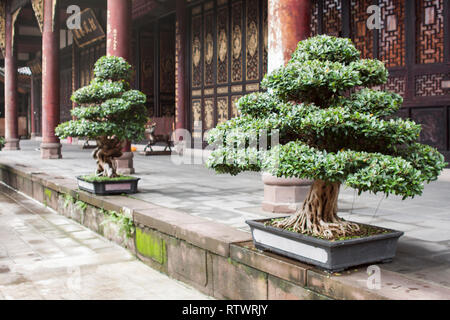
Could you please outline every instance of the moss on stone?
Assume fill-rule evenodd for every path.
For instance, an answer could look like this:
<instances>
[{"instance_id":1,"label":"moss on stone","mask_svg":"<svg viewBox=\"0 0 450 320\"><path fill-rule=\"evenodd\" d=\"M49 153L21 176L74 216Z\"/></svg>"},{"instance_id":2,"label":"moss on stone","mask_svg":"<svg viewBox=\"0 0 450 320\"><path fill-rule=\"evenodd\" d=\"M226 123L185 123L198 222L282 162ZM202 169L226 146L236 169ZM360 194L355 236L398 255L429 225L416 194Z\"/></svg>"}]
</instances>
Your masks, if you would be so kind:
<instances>
[{"instance_id":1,"label":"moss on stone","mask_svg":"<svg viewBox=\"0 0 450 320\"><path fill-rule=\"evenodd\" d=\"M136 228L136 248L138 252L144 256L152 259L160 264L164 264L166 261L166 244L164 240L157 236L152 233L146 232L139 228Z\"/></svg>"}]
</instances>

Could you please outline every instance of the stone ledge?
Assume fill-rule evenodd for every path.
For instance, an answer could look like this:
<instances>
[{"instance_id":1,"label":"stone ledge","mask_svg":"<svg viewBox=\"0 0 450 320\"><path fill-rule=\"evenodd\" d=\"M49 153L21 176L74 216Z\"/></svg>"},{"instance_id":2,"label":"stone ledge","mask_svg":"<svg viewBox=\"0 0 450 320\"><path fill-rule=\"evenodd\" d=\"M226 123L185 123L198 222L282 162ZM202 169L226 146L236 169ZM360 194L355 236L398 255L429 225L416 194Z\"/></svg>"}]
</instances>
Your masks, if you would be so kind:
<instances>
[{"instance_id":1,"label":"stone ledge","mask_svg":"<svg viewBox=\"0 0 450 320\"><path fill-rule=\"evenodd\" d=\"M153 205L154 207L150 209L136 210L133 216L135 223L141 224L157 230L192 244L198 247L205 249L221 256L228 257L230 250L230 244L239 242L251 240L251 234L237 230L222 224L213 222L178 211Z\"/></svg>"},{"instance_id":2,"label":"stone ledge","mask_svg":"<svg viewBox=\"0 0 450 320\"><path fill-rule=\"evenodd\" d=\"M255 248L252 241L248 241L231 245L230 257L234 260L254 268L261 270L284 280L286 280L302 286L306 286L306 273L308 269L312 268L312 267L294 260L268 252L263 252Z\"/></svg>"},{"instance_id":3,"label":"stone ledge","mask_svg":"<svg viewBox=\"0 0 450 320\"><path fill-rule=\"evenodd\" d=\"M381 270L382 290L369 290L366 285L367 277L365 267L338 275L331 275L309 266L278 255L254 249L250 234L236 230L230 227L140 200L121 196L100 197L78 190L76 180L46 174L32 168L2 159L0 166L0 178L8 185L59 211L64 212L64 194L69 194L75 198L87 202L90 206L89 210L100 214L100 209L121 211L132 216L137 228L149 231L164 241L167 250L160 262L143 256L134 247L133 239L126 246L142 260L151 266L173 277L190 284L202 291L219 298L238 299L386 299L448 299L450 292L448 288L427 283L385 270ZM97 222L82 222L92 229ZM115 238L105 233L106 237ZM109 233L115 232L113 227Z\"/></svg>"}]
</instances>

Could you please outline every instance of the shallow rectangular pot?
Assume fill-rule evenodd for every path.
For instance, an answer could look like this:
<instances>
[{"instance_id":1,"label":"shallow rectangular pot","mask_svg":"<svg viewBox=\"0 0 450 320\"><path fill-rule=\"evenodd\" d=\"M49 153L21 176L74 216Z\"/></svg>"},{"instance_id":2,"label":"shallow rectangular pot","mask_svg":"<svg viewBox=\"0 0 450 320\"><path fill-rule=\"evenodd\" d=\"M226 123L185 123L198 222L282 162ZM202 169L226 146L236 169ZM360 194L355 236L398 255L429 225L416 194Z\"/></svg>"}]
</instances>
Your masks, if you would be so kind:
<instances>
[{"instance_id":1,"label":"shallow rectangular pot","mask_svg":"<svg viewBox=\"0 0 450 320\"><path fill-rule=\"evenodd\" d=\"M257 249L271 251L310 264L317 266L330 272L338 272L350 267L371 263L380 262L386 262L390 261L394 258L399 237L403 235L403 232L382 228L390 232L371 236L347 240L329 241L265 225L264 224L272 219L262 219L260 220L249 220L245 222L250 226L254 244Z\"/></svg>"},{"instance_id":2,"label":"shallow rectangular pot","mask_svg":"<svg viewBox=\"0 0 450 320\"><path fill-rule=\"evenodd\" d=\"M137 185L140 178L135 178L126 180L116 181L94 181L92 182L86 181L80 176L77 177L79 189L98 195L103 195L126 194L132 194L137 192Z\"/></svg>"}]
</instances>

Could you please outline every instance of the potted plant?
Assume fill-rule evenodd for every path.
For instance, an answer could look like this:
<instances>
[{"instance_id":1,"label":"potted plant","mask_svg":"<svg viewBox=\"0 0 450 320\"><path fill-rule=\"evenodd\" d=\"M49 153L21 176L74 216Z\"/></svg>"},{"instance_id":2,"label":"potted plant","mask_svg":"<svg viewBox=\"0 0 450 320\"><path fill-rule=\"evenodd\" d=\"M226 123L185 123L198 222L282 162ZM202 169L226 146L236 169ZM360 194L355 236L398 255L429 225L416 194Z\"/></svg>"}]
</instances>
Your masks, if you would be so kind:
<instances>
[{"instance_id":1,"label":"potted plant","mask_svg":"<svg viewBox=\"0 0 450 320\"><path fill-rule=\"evenodd\" d=\"M404 199L422 194L423 182L429 182L436 179L446 164L442 155L434 148L417 142L421 128L419 124L393 116L404 102L399 94L367 88L386 84L388 73L383 63L377 60L360 59L360 53L350 40L321 35L300 42L287 65L279 68L263 79L262 85L268 92L248 94L237 101L241 115L220 125L209 133L209 143L216 146L206 165L218 172L235 174L247 170L267 172L278 177L306 178L314 181L302 206L296 213L288 217L248 221L257 248L270 250L333 271L338 271L351 266L393 259L395 253L397 240L403 233L397 231L346 221L338 216L338 198L340 186L345 185L358 190L359 194L366 191L377 193L400 195ZM269 136L279 135L279 144L272 143L264 150L254 142L262 129L267 130Z\"/></svg>"},{"instance_id":2,"label":"potted plant","mask_svg":"<svg viewBox=\"0 0 450 320\"><path fill-rule=\"evenodd\" d=\"M97 142L97 146L93 152L93 156L97 161L97 169L95 174L77 177L80 189L97 194L112 194L133 193L137 192L137 184L139 179L134 177L121 176L117 174L114 159L122 155L123 140L139 140L143 139L147 117L147 110L145 106L146 96L142 92L135 90L130 90L131 66L122 57L108 56L103 56L95 64L94 71L95 77L88 86L78 89L70 98L79 106L70 112L77 119L60 124L56 129L56 133L60 138L73 137L86 137Z\"/></svg>"}]
</instances>

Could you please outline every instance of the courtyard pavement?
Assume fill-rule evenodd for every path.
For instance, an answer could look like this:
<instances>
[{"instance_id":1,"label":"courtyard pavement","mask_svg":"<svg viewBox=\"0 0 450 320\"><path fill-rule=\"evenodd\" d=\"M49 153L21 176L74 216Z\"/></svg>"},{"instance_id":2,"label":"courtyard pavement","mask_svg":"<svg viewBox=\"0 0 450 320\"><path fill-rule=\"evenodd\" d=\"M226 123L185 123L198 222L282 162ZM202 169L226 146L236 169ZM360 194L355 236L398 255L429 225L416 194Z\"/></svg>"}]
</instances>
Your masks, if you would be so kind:
<instances>
[{"instance_id":1,"label":"courtyard pavement","mask_svg":"<svg viewBox=\"0 0 450 320\"><path fill-rule=\"evenodd\" d=\"M115 299L150 299L155 300L166 299L208 299L208 297L188 286L152 269L134 257L126 250L102 237L74 221L53 212L34 201L0 184L0 299L31 299L35 300L46 299L88 299L110 300Z\"/></svg>"},{"instance_id":2,"label":"courtyard pavement","mask_svg":"<svg viewBox=\"0 0 450 320\"><path fill-rule=\"evenodd\" d=\"M406 276L450 288L450 170L446 169L439 180L426 185L423 196L402 201L400 197L376 195L364 193L359 197L351 188L341 188L339 203L340 215L346 219L404 231L405 235L400 239L396 257L392 263L380 265L382 269L398 272ZM135 153L134 164L136 171L135 176L140 177L139 190L133 197L225 224L244 231L249 231L244 220L275 216L262 210L261 205L263 198L263 185L260 173L245 173L234 177L227 175L218 175L206 168L204 164L177 165L172 162L170 156L145 156ZM63 160L40 160L40 152L35 149L40 145L37 141L23 140L21 144L22 151L0 151L0 159L7 159L19 164L37 168L41 171L72 178L80 174L92 173L95 168L95 160L91 158L91 150L82 150L80 145L63 145Z\"/></svg>"}]
</instances>

